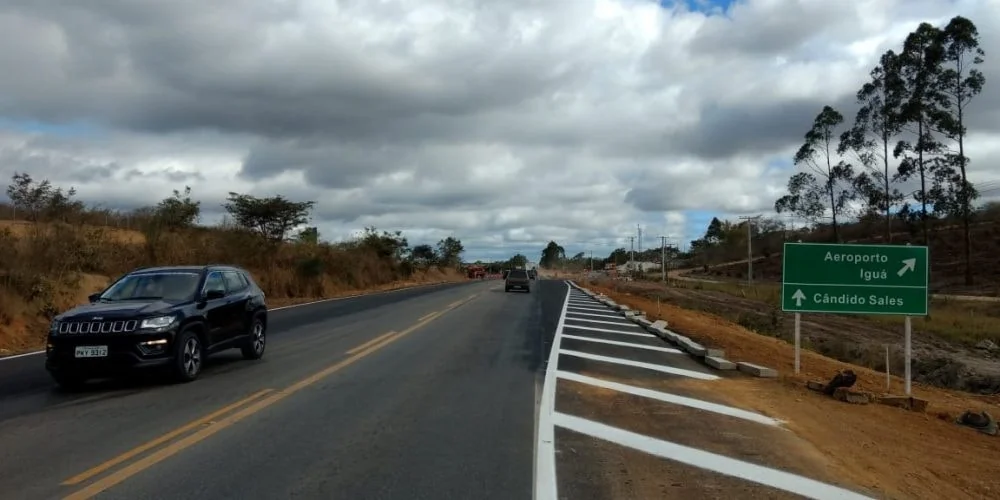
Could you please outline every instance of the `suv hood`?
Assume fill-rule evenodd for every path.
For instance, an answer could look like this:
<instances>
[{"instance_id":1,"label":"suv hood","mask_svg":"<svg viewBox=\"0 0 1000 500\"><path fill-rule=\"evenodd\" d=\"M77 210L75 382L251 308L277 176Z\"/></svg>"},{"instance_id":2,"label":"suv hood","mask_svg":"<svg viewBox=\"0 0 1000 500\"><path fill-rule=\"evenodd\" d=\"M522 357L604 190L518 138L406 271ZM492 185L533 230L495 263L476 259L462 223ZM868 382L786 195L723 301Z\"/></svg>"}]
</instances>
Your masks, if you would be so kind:
<instances>
[{"instance_id":1,"label":"suv hood","mask_svg":"<svg viewBox=\"0 0 1000 500\"><path fill-rule=\"evenodd\" d=\"M89 320L94 316L100 316L106 319L143 316L167 312L173 307L172 303L161 300L153 301L127 301L102 303L102 302L80 305L61 314L54 319L59 320L64 320L80 318Z\"/></svg>"}]
</instances>

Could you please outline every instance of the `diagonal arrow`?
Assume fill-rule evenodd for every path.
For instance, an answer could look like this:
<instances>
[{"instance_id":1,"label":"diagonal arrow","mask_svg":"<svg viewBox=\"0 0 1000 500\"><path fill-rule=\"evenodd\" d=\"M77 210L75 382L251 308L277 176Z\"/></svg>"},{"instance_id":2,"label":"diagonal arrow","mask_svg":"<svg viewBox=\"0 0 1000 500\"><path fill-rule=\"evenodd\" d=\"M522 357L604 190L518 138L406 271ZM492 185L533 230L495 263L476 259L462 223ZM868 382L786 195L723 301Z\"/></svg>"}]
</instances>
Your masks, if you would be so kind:
<instances>
[{"instance_id":1,"label":"diagonal arrow","mask_svg":"<svg viewBox=\"0 0 1000 500\"><path fill-rule=\"evenodd\" d=\"M903 266L896 274L901 277L908 271L914 271L916 263L916 258L911 258L902 260Z\"/></svg>"}]
</instances>

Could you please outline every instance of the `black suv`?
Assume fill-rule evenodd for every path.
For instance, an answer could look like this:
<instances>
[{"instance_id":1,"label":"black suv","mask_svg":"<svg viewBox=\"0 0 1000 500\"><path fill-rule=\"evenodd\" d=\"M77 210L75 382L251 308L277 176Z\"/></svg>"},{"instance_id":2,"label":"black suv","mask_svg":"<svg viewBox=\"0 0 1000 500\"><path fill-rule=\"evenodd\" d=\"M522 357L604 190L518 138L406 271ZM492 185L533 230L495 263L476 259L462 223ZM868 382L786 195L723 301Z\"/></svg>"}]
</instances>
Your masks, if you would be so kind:
<instances>
[{"instance_id":1,"label":"black suv","mask_svg":"<svg viewBox=\"0 0 1000 500\"><path fill-rule=\"evenodd\" d=\"M157 367L169 369L178 380L186 382L196 379L208 354L231 348L240 348L245 359L261 359L265 349L267 318L265 296L247 271L230 265L196 266L143 268L122 276L102 292L90 296L90 304L78 306L56 317L50 326L46 351L46 368L58 384L66 388L78 388L90 378L117 375L132 369Z\"/></svg>"},{"instance_id":2,"label":"black suv","mask_svg":"<svg viewBox=\"0 0 1000 500\"><path fill-rule=\"evenodd\" d=\"M530 294L530 280L527 271L522 269L514 269L509 271L505 279L505 292L509 292L515 288L522 289Z\"/></svg>"}]
</instances>

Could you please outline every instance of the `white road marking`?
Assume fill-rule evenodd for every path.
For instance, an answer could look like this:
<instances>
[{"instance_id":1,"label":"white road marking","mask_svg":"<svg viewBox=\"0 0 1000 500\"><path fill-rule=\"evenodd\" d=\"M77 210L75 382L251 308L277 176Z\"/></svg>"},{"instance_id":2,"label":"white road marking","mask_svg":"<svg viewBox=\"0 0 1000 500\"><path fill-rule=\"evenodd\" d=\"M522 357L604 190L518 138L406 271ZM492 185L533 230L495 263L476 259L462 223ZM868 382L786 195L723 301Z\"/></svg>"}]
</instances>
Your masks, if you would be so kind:
<instances>
[{"instance_id":1,"label":"white road marking","mask_svg":"<svg viewBox=\"0 0 1000 500\"><path fill-rule=\"evenodd\" d=\"M632 323L624 321L624 317L622 322L607 321L590 319L578 318L567 318L576 321L581 321L593 323L597 323L614 325L621 326L627 326L637 328L641 328L639 325Z\"/></svg>"},{"instance_id":2,"label":"white road marking","mask_svg":"<svg viewBox=\"0 0 1000 500\"><path fill-rule=\"evenodd\" d=\"M608 308L603 306L599 307L579 306L575 306L571 304L568 309L581 310L602 311L611 312L612 310Z\"/></svg>"},{"instance_id":3,"label":"white road marking","mask_svg":"<svg viewBox=\"0 0 1000 500\"><path fill-rule=\"evenodd\" d=\"M7 356L0 357L0 361L10 360L23 357L36 355L45 353L44 349L39 351L36 351L25 353L15 355Z\"/></svg>"},{"instance_id":4,"label":"white road marking","mask_svg":"<svg viewBox=\"0 0 1000 500\"><path fill-rule=\"evenodd\" d=\"M558 378L572 381L665 402L734 417L770 426L780 426L782 422L764 415L724 405L634 386L614 382L560 370L556 373ZM565 334L563 338L570 338Z\"/></svg>"},{"instance_id":5,"label":"white road marking","mask_svg":"<svg viewBox=\"0 0 1000 500\"><path fill-rule=\"evenodd\" d=\"M555 396L557 379L556 375L560 351L561 338L572 288L567 281L567 290L561 314L555 330L546 369L539 412L535 462L536 468L533 500L558 500L555 452L555 433L552 418L555 408Z\"/></svg>"},{"instance_id":6,"label":"white road marking","mask_svg":"<svg viewBox=\"0 0 1000 500\"><path fill-rule=\"evenodd\" d=\"M704 380L718 380L720 377L713 375L691 370L682 369L663 365L634 361L626 359L592 354L579 351L562 349L560 354L598 361L647 369L660 372Z\"/></svg>"},{"instance_id":7,"label":"white road marking","mask_svg":"<svg viewBox=\"0 0 1000 500\"><path fill-rule=\"evenodd\" d=\"M618 346L657 351L675 354L681 354L684 352L677 349L666 347L653 346L610 340L581 336L566 334L564 332L562 338L567 339L579 340Z\"/></svg>"},{"instance_id":8,"label":"white road marking","mask_svg":"<svg viewBox=\"0 0 1000 500\"><path fill-rule=\"evenodd\" d=\"M572 305L582 305L595 306L599 306L603 308L608 308L604 304L595 301L589 300L579 300L571 299L569 303Z\"/></svg>"},{"instance_id":9,"label":"white road marking","mask_svg":"<svg viewBox=\"0 0 1000 500\"><path fill-rule=\"evenodd\" d=\"M642 337L651 338L657 337L656 335L643 332L636 332L616 330L603 328L574 325L565 325L565 328L570 328L575 329L610 333Z\"/></svg>"},{"instance_id":10,"label":"white road marking","mask_svg":"<svg viewBox=\"0 0 1000 500\"><path fill-rule=\"evenodd\" d=\"M552 415L553 423L560 427L663 458L683 463L725 475L764 485L817 500L871 500L870 498L852 491L801 476L666 441L635 433L600 423L562 413L556 412Z\"/></svg>"},{"instance_id":11,"label":"white road marking","mask_svg":"<svg viewBox=\"0 0 1000 500\"><path fill-rule=\"evenodd\" d=\"M588 313L572 311L568 311L568 314L573 315L580 316L584 316L601 317L623 319L624 317L617 314L606 314Z\"/></svg>"}]
</instances>

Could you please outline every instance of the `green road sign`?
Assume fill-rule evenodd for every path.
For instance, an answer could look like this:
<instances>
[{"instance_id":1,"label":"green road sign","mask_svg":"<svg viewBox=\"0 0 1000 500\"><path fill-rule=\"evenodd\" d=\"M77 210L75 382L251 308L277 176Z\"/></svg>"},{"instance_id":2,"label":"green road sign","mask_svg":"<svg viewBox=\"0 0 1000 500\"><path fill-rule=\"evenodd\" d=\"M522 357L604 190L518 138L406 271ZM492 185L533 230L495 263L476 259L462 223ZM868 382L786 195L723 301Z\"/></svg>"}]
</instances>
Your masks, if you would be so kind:
<instances>
[{"instance_id":1,"label":"green road sign","mask_svg":"<svg viewBox=\"0 0 1000 500\"><path fill-rule=\"evenodd\" d=\"M782 309L787 312L882 314L923 316L928 314L928 297L929 255L926 246L822 244L810 243L784 243L783 260Z\"/></svg>"}]
</instances>

